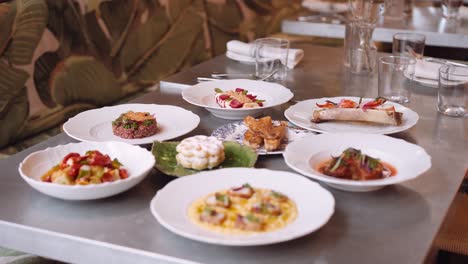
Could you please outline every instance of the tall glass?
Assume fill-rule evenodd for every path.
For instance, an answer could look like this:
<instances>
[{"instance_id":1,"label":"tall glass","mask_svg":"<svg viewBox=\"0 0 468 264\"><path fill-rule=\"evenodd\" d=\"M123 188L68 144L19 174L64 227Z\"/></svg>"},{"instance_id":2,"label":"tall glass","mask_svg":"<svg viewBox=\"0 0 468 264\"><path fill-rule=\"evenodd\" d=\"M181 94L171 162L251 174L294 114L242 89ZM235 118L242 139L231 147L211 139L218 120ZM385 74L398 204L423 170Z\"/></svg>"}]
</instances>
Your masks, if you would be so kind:
<instances>
[{"instance_id":1,"label":"tall glass","mask_svg":"<svg viewBox=\"0 0 468 264\"><path fill-rule=\"evenodd\" d=\"M285 39L273 38L262 38L256 40L254 49L255 55L256 76L259 78L263 78L272 75L268 80L281 81L285 79L287 75L287 67L289 47L289 41Z\"/></svg>"},{"instance_id":2,"label":"tall glass","mask_svg":"<svg viewBox=\"0 0 468 264\"><path fill-rule=\"evenodd\" d=\"M349 67L353 73L364 74L374 72L377 50L372 40L372 36L375 24L381 17L385 9L385 5L384 0L348 0L349 8L350 12L345 31L345 52L344 63L345 67Z\"/></svg>"},{"instance_id":3,"label":"tall glass","mask_svg":"<svg viewBox=\"0 0 468 264\"><path fill-rule=\"evenodd\" d=\"M406 103L410 101L411 92L415 69L416 60L412 58L403 56L389 56L380 58L378 68L379 68L378 83L378 95L392 101L399 103Z\"/></svg>"},{"instance_id":4,"label":"tall glass","mask_svg":"<svg viewBox=\"0 0 468 264\"><path fill-rule=\"evenodd\" d=\"M463 2L463 0L442 0L442 6L443 16L447 18L453 19L458 17L459 10Z\"/></svg>"},{"instance_id":5,"label":"tall glass","mask_svg":"<svg viewBox=\"0 0 468 264\"><path fill-rule=\"evenodd\" d=\"M385 0L348 0L349 7L351 16L353 20L362 21L367 23L374 24L379 21L383 14L385 10Z\"/></svg>"},{"instance_id":6,"label":"tall glass","mask_svg":"<svg viewBox=\"0 0 468 264\"><path fill-rule=\"evenodd\" d=\"M438 101L437 108L440 113L452 116L461 117L468 117L468 67L455 66L451 65L444 65L439 70L439 78Z\"/></svg>"}]
</instances>

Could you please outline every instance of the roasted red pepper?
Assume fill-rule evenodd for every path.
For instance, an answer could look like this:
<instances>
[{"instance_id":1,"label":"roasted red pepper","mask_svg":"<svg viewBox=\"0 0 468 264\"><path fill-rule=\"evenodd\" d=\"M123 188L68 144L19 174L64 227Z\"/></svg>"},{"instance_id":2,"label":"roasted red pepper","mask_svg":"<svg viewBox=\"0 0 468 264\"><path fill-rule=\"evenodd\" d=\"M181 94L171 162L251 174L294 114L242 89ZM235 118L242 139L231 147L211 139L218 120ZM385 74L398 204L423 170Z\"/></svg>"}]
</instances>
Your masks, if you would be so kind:
<instances>
[{"instance_id":1,"label":"roasted red pepper","mask_svg":"<svg viewBox=\"0 0 468 264\"><path fill-rule=\"evenodd\" d=\"M373 101L368 102L363 105L362 108L363 109L372 109L377 107L383 104L388 100L382 97L378 97Z\"/></svg>"},{"instance_id":2,"label":"roasted red pepper","mask_svg":"<svg viewBox=\"0 0 468 264\"><path fill-rule=\"evenodd\" d=\"M351 100L347 99L342 99L339 104L339 107L342 108L355 108L359 105L357 103Z\"/></svg>"},{"instance_id":3,"label":"roasted red pepper","mask_svg":"<svg viewBox=\"0 0 468 264\"><path fill-rule=\"evenodd\" d=\"M337 104L331 101L327 100L326 99L326 103L322 104L320 104L316 103L317 106L321 108L333 108L337 107Z\"/></svg>"}]
</instances>

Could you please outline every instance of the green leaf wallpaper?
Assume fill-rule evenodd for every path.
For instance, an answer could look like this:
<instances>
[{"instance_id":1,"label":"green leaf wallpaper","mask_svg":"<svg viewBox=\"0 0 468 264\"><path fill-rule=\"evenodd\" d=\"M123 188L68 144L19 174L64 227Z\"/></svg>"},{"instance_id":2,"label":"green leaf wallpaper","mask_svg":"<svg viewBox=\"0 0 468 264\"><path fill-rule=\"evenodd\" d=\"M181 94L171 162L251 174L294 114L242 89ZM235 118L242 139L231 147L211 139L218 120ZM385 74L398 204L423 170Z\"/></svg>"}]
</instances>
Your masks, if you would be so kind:
<instances>
[{"instance_id":1,"label":"green leaf wallpaper","mask_svg":"<svg viewBox=\"0 0 468 264\"><path fill-rule=\"evenodd\" d=\"M0 122L7 122L9 126L0 126L0 148L63 122L71 115L83 110L115 103L143 90L148 85L157 84L159 80L182 69L224 53L226 42L233 39L248 41L278 32L281 19L302 11L299 0L15 0L0 4L0 112ZM43 51L43 47L53 42L58 44L58 49ZM31 100L34 93L41 104Z\"/></svg>"}]
</instances>

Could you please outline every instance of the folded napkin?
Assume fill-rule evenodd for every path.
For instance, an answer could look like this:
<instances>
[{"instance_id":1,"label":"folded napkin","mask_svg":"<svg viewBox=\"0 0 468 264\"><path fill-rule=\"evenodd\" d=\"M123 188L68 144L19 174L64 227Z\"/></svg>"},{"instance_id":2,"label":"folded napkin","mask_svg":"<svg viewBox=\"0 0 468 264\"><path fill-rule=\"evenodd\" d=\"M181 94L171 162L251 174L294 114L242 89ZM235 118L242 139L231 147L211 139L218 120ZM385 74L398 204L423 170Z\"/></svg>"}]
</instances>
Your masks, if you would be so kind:
<instances>
[{"instance_id":1,"label":"folded napkin","mask_svg":"<svg viewBox=\"0 0 468 264\"><path fill-rule=\"evenodd\" d=\"M347 3L336 3L324 1L316 0L305 0L302 2L302 6L312 11L314 11L324 13L340 13L345 12L349 9Z\"/></svg>"},{"instance_id":2,"label":"folded napkin","mask_svg":"<svg viewBox=\"0 0 468 264\"><path fill-rule=\"evenodd\" d=\"M468 7L466 6L461 6L459 10L459 18L463 20L468 20Z\"/></svg>"},{"instance_id":3,"label":"folded napkin","mask_svg":"<svg viewBox=\"0 0 468 264\"><path fill-rule=\"evenodd\" d=\"M248 62L255 62L254 53L254 43L246 43L236 40L232 40L227 43L227 51L226 55L230 58L236 60ZM291 69L295 67L302 59L304 56L304 51L301 49L293 49L289 48L288 55L287 67ZM276 57L274 49L264 51L266 52L263 54L268 57L270 53L272 58Z\"/></svg>"},{"instance_id":4,"label":"folded napkin","mask_svg":"<svg viewBox=\"0 0 468 264\"><path fill-rule=\"evenodd\" d=\"M414 76L420 78L436 80L438 80L439 73L439 69L442 65L443 64L417 59L416 62L415 68L415 72Z\"/></svg>"}]
</instances>

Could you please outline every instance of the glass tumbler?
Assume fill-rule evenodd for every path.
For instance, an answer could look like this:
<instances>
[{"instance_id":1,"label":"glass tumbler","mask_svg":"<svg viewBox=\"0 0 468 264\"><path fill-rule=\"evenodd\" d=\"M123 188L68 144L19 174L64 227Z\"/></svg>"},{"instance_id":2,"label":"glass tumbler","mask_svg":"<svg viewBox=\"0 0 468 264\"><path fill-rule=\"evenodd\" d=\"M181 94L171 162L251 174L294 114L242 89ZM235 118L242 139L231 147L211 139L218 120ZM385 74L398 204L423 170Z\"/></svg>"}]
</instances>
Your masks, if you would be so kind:
<instances>
[{"instance_id":1,"label":"glass tumbler","mask_svg":"<svg viewBox=\"0 0 468 264\"><path fill-rule=\"evenodd\" d=\"M443 114L459 117L464 117L468 116L468 67L445 65L439 68L439 84L437 106L438 111Z\"/></svg>"},{"instance_id":2,"label":"glass tumbler","mask_svg":"<svg viewBox=\"0 0 468 264\"><path fill-rule=\"evenodd\" d=\"M442 10L443 16L450 19L454 19L458 17L459 10L463 2L463 0L442 0Z\"/></svg>"},{"instance_id":3,"label":"glass tumbler","mask_svg":"<svg viewBox=\"0 0 468 264\"><path fill-rule=\"evenodd\" d=\"M425 42L426 37L422 34L412 33L397 33L393 35L392 51L393 55L403 56L407 56L412 57L418 59L422 59L424 54Z\"/></svg>"},{"instance_id":4,"label":"glass tumbler","mask_svg":"<svg viewBox=\"0 0 468 264\"><path fill-rule=\"evenodd\" d=\"M286 78L287 74L287 67L289 47L289 41L285 39L273 38L262 38L256 40L254 48L255 58L255 73L258 78L262 79L269 76L266 80L278 81L282 81Z\"/></svg>"},{"instance_id":5,"label":"glass tumbler","mask_svg":"<svg viewBox=\"0 0 468 264\"><path fill-rule=\"evenodd\" d=\"M404 56L387 56L379 59L378 70L378 95L392 101L399 103L406 103L410 101L411 92L415 69L416 60L412 58Z\"/></svg>"}]
</instances>

